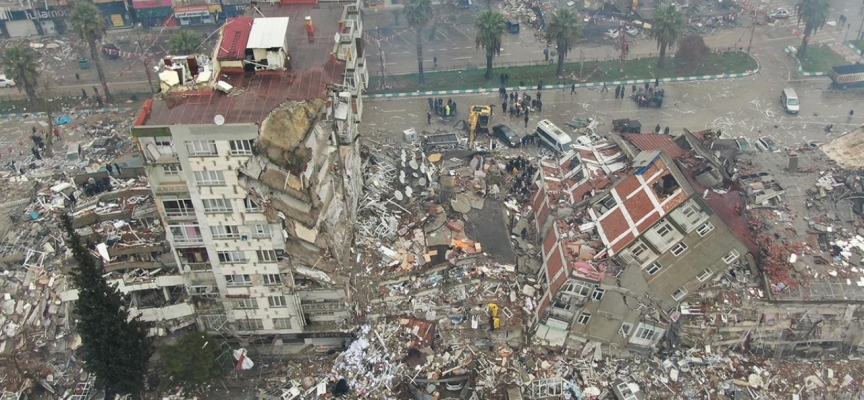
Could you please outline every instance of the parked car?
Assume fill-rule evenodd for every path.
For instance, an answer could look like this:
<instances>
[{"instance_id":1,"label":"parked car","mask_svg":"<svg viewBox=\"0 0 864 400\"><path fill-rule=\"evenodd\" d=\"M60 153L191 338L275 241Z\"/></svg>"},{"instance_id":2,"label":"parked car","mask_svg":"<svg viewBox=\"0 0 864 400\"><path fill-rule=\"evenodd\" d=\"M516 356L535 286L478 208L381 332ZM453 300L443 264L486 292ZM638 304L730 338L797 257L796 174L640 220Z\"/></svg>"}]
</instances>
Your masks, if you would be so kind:
<instances>
[{"instance_id":1,"label":"parked car","mask_svg":"<svg viewBox=\"0 0 864 400\"><path fill-rule=\"evenodd\" d=\"M639 29L633 26L627 26L625 30L625 32L629 35L634 37L638 35L639 31Z\"/></svg>"},{"instance_id":2,"label":"parked car","mask_svg":"<svg viewBox=\"0 0 864 400\"><path fill-rule=\"evenodd\" d=\"M618 29L608 29L604 34L605 37L612 39L616 39L619 37L619 33L620 34Z\"/></svg>"},{"instance_id":3,"label":"parked car","mask_svg":"<svg viewBox=\"0 0 864 400\"><path fill-rule=\"evenodd\" d=\"M771 138L762 136L758 140L758 145L766 151L773 152L780 152L779 147L775 144Z\"/></svg>"},{"instance_id":4,"label":"parked car","mask_svg":"<svg viewBox=\"0 0 864 400\"><path fill-rule=\"evenodd\" d=\"M493 135L501 140L506 144L511 147L518 147L521 143L521 137L517 134L509 127L500 123L499 125L493 126Z\"/></svg>"},{"instance_id":5,"label":"parked car","mask_svg":"<svg viewBox=\"0 0 864 400\"><path fill-rule=\"evenodd\" d=\"M791 14L790 13L787 9L783 8L778 8L767 16L772 17L778 19L786 19L790 18Z\"/></svg>"},{"instance_id":6,"label":"parked car","mask_svg":"<svg viewBox=\"0 0 864 400\"><path fill-rule=\"evenodd\" d=\"M737 139L736 140L736 144L740 154L754 154L755 150L752 145L748 142L746 138L741 137Z\"/></svg>"},{"instance_id":7,"label":"parked car","mask_svg":"<svg viewBox=\"0 0 864 400\"><path fill-rule=\"evenodd\" d=\"M0 75L0 87L10 88L16 85L15 82L11 79L6 77L6 75Z\"/></svg>"}]
</instances>

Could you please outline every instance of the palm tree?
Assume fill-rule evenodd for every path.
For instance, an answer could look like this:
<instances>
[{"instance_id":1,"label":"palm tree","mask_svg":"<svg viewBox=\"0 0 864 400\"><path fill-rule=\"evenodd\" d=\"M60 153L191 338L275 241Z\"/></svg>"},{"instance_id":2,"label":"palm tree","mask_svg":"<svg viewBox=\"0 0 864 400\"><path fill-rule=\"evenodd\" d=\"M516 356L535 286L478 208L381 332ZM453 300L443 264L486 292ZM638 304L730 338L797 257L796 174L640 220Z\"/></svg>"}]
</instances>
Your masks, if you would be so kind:
<instances>
[{"instance_id":1,"label":"palm tree","mask_svg":"<svg viewBox=\"0 0 864 400\"><path fill-rule=\"evenodd\" d=\"M684 22L683 16L674 5L659 8L655 14L651 35L657 42L659 49L658 68L662 68L664 64L667 49L674 45L681 33Z\"/></svg>"},{"instance_id":2,"label":"palm tree","mask_svg":"<svg viewBox=\"0 0 864 400\"><path fill-rule=\"evenodd\" d=\"M4 52L2 58L2 69L5 74L16 83L17 87L25 92L31 104L31 107L35 108L42 103L37 95L37 90L40 73L34 52L29 46L16 46L7 48Z\"/></svg>"},{"instance_id":3,"label":"palm tree","mask_svg":"<svg viewBox=\"0 0 864 400\"><path fill-rule=\"evenodd\" d=\"M802 0L796 6L796 10L798 17L798 26L803 21L805 25L804 34L801 44L797 52L797 58L805 57L807 45L810 40L812 34L824 27L828 17L830 4L830 0Z\"/></svg>"},{"instance_id":4,"label":"palm tree","mask_svg":"<svg viewBox=\"0 0 864 400\"><path fill-rule=\"evenodd\" d=\"M560 77L564 75L564 60L566 56L575 45L578 39L579 32L578 19L574 13L567 9L560 9L552 15L548 27L546 40L551 44L555 44L558 52L557 70L556 74Z\"/></svg>"},{"instance_id":5,"label":"palm tree","mask_svg":"<svg viewBox=\"0 0 864 400\"><path fill-rule=\"evenodd\" d=\"M421 84L425 84L423 64L422 45L422 30L430 21L432 17L432 13L431 0L406 0L403 11L408 24L416 33L416 45L419 77L418 82Z\"/></svg>"},{"instance_id":6,"label":"palm tree","mask_svg":"<svg viewBox=\"0 0 864 400\"><path fill-rule=\"evenodd\" d=\"M72 10L70 19L73 31L88 45L91 57L95 64L100 82L107 101L113 103L113 98L108 88L106 79L100 60L97 44L102 38L106 30L104 18L100 10L94 5L90 3L78 3Z\"/></svg>"},{"instance_id":7,"label":"palm tree","mask_svg":"<svg viewBox=\"0 0 864 400\"><path fill-rule=\"evenodd\" d=\"M193 31L189 30L181 30L178 34L173 36L169 39L168 43L172 50L177 54L186 55L195 53L196 51L203 41L202 37Z\"/></svg>"},{"instance_id":8,"label":"palm tree","mask_svg":"<svg viewBox=\"0 0 864 400\"><path fill-rule=\"evenodd\" d=\"M486 50L486 79L492 79L493 73L493 57L500 54L502 43L502 37L506 30L506 22L504 16L499 12L495 10L485 10L479 14L475 22L475 26L477 30L475 41L477 49L482 48Z\"/></svg>"}]
</instances>

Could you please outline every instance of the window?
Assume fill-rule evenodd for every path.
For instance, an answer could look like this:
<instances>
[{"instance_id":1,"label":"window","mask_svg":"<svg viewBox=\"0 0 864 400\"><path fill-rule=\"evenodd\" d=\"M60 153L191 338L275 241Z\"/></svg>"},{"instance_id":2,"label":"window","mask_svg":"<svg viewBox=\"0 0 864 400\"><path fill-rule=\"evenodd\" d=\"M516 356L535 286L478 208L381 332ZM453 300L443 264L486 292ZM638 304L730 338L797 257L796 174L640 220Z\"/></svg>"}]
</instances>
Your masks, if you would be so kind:
<instances>
[{"instance_id":1,"label":"window","mask_svg":"<svg viewBox=\"0 0 864 400\"><path fill-rule=\"evenodd\" d=\"M287 307L286 301L284 296L269 296L268 299L269 306L272 308L282 308Z\"/></svg>"},{"instance_id":2,"label":"window","mask_svg":"<svg viewBox=\"0 0 864 400\"><path fill-rule=\"evenodd\" d=\"M646 270L647 271L649 275L654 275L662 269L662 265L656 262L655 262L651 264L650 265Z\"/></svg>"},{"instance_id":3,"label":"window","mask_svg":"<svg viewBox=\"0 0 864 400\"><path fill-rule=\"evenodd\" d=\"M196 184L204 186L215 185L224 185L225 181L224 176L222 171L195 171L193 173L196 183Z\"/></svg>"},{"instance_id":4,"label":"window","mask_svg":"<svg viewBox=\"0 0 864 400\"><path fill-rule=\"evenodd\" d=\"M241 299L236 302L236 307L239 309L257 309L258 307L257 299L251 298L247 299Z\"/></svg>"},{"instance_id":5,"label":"window","mask_svg":"<svg viewBox=\"0 0 864 400\"><path fill-rule=\"evenodd\" d=\"M591 298L593 299L591 300L597 301L601 300L605 292L605 290L600 288L596 288L592 294Z\"/></svg>"},{"instance_id":6,"label":"window","mask_svg":"<svg viewBox=\"0 0 864 400\"><path fill-rule=\"evenodd\" d=\"M291 325L290 318L274 318L273 321L273 328L276 329L291 329Z\"/></svg>"},{"instance_id":7,"label":"window","mask_svg":"<svg viewBox=\"0 0 864 400\"><path fill-rule=\"evenodd\" d=\"M280 285L282 284L280 275L278 274L266 274L262 277L264 278L264 284L267 285Z\"/></svg>"},{"instance_id":8,"label":"window","mask_svg":"<svg viewBox=\"0 0 864 400\"><path fill-rule=\"evenodd\" d=\"M597 203L597 207L598 211L602 214L618 205L614 197L610 194L608 195Z\"/></svg>"},{"instance_id":9,"label":"window","mask_svg":"<svg viewBox=\"0 0 864 400\"><path fill-rule=\"evenodd\" d=\"M630 334L632 329L632 324L626 323L622 323L621 327L619 329L618 333L627 338Z\"/></svg>"},{"instance_id":10,"label":"window","mask_svg":"<svg viewBox=\"0 0 864 400\"><path fill-rule=\"evenodd\" d=\"M198 243L203 242L203 238L200 229L197 225L172 225L168 227L174 242L175 243Z\"/></svg>"},{"instance_id":11,"label":"window","mask_svg":"<svg viewBox=\"0 0 864 400\"><path fill-rule=\"evenodd\" d=\"M682 238L682 234L666 220L660 222L650 229L645 232L645 238L652 243L659 253L663 253Z\"/></svg>"},{"instance_id":12,"label":"window","mask_svg":"<svg viewBox=\"0 0 864 400\"><path fill-rule=\"evenodd\" d=\"M740 255L737 250L731 250L730 253L723 257L723 261L727 264L730 264L736 260Z\"/></svg>"},{"instance_id":13,"label":"window","mask_svg":"<svg viewBox=\"0 0 864 400\"><path fill-rule=\"evenodd\" d=\"M707 280L713 275L713 271L709 268L710 269L706 269L696 278L701 282L703 282Z\"/></svg>"},{"instance_id":14,"label":"window","mask_svg":"<svg viewBox=\"0 0 864 400\"><path fill-rule=\"evenodd\" d=\"M165 175L179 175L179 174L182 170L182 168L180 164L167 164L162 166L164 176Z\"/></svg>"},{"instance_id":15,"label":"window","mask_svg":"<svg viewBox=\"0 0 864 400\"><path fill-rule=\"evenodd\" d=\"M699 235L704 237L706 235L714 229L714 226L709 222L707 222L697 228L697 232Z\"/></svg>"},{"instance_id":16,"label":"window","mask_svg":"<svg viewBox=\"0 0 864 400\"><path fill-rule=\"evenodd\" d=\"M194 216L194 208L191 199L183 199L169 200L165 199L167 200L163 200L163 205L167 217L171 217Z\"/></svg>"},{"instance_id":17,"label":"window","mask_svg":"<svg viewBox=\"0 0 864 400\"><path fill-rule=\"evenodd\" d=\"M230 153L232 155L252 155L252 140L233 140L229 142L231 150Z\"/></svg>"},{"instance_id":18,"label":"window","mask_svg":"<svg viewBox=\"0 0 864 400\"><path fill-rule=\"evenodd\" d=\"M696 212L694 206L690 205L687 206L682 208L682 213L686 218L690 219Z\"/></svg>"},{"instance_id":19,"label":"window","mask_svg":"<svg viewBox=\"0 0 864 400\"><path fill-rule=\"evenodd\" d=\"M635 335L631 338L631 342L647 341L645 342L649 345L658 340L662 335L664 331L663 329L642 323L640 323Z\"/></svg>"},{"instance_id":20,"label":"window","mask_svg":"<svg viewBox=\"0 0 864 400\"><path fill-rule=\"evenodd\" d=\"M235 321L238 330L244 331L253 330L258 330L263 329L263 324L262 319L253 319L245 318L247 319L242 319Z\"/></svg>"},{"instance_id":21,"label":"window","mask_svg":"<svg viewBox=\"0 0 864 400\"><path fill-rule=\"evenodd\" d=\"M672 298L677 301L679 301L685 297L689 292L688 291L685 287L681 287L672 294Z\"/></svg>"},{"instance_id":22,"label":"window","mask_svg":"<svg viewBox=\"0 0 864 400\"><path fill-rule=\"evenodd\" d=\"M253 238L270 238L270 229L269 225L265 224L254 224L250 226L251 232Z\"/></svg>"},{"instance_id":23,"label":"window","mask_svg":"<svg viewBox=\"0 0 864 400\"><path fill-rule=\"evenodd\" d=\"M656 232L659 236L663 237L667 237L668 236L672 233L672 229L674 229L668 223L664 222L664 223L659 224L657 228L656 227Z\"/></svg>"},{"instance_id":24,"label":"window","mask_svg":"<svg viewBox=\"0 0 864 400\"><path fill-rule=\"evenodd\" d=\"M584 281L576 280L572 280L564 287L563 291L571 293L580 297L586 297L590 295L594 289L595 285Z\"/></svg>"},{"instance_id":25,"label":"window","mask_svg":"<svg viewBox=\"0 0 864 400\"><path fill-rule=\"evenodd\" d=\"M673 247L671 251L673 255L678 256L685 252L688 248L688 247L685 243L681 242L678 243L678 244Z\"/></svg>"},{"instance_id":26,"label":"window","mask_svg":"<svg viewBox=\"0 0 864 400\"><path fill-rule=\"evenodd\" d=\"M240 237L239 228L238 226L226 225L221 225L217 226L210 226L211 232L214 239L227 239L238 238Z\"/></svg>"},{"instance_id":27,"label":"window","mask_svg":"<svg viewBox=\"0 0 864 400\"><path fill-rule=\"evenodd\" d=\"M207 213L229 213L233 211L233 208L230 199L202 199L204 207L204 211Z\"/></svg>"},{"instance_id":28,"label":"window","mask_svg":"<svg viewBox=\"0 0 864 400\"><path fill-rule=\"evenodd\" d=\"M583 325L587 325L590 320L591 316L591 314L587 312L582 312L579 316L577 320L578 323Z\"/></svg>"},{"instance_id":29,"label":"window","mask_svg":"<svg viewBox=\"0 0 864 400\"><path fill-rule=\"evenodd\" d=\"M238 263L247 261L245 253L242 251L218 251L217 254L220 262L225 263Z\"/></svg>"},{"instance_id":30,"label":"window","mask_svg":"<svg viewBox=\"0 0 864 400\"><path fill-rule=\"evenodd\" d=\"M266 262L276 262L277 258L276 254L274 250L258 250L256 252L258 261L263 263Z\"/></svg>"},{"instance_id":31,"label":"window","mask_svg":"<svg viewBox=\"0 0 864 400\"><path fill-rule=\"evenodd\" d=\"M186 144L187 151L190 156L198 156L217 155L215 141L211 140L207 141L187 141Z\"/></svg>"},{"instance_id":32,"label":"window","mask_svg":"<svg viewBox=\"0 0 864 400\"><path fill-rule=\"evenodd\" d=\"M709 217L703 210L701 206L694 200L689 200L689 201L671 212L671 216L684 231L688 233L701 226Z\"/></svg>"},{"instance_id":33,"label":"window","mask_svg":"<svg viewBox=\"0 0 864 400\"><path fill-rule=\"evenodd\" d=\"M251 275L245 274L240 275L225 275L226 283L229 286L242 286L251 285Z\"/></svg>"},{"instance_id":34,"label":"window","mask_svg":"<svg viewBox=\"0 0 864 400\"><path fill-rule=\"evenodd\" d=\"M248 199L250 198L246 198L242 201L244 201L244 205L246 210L246 212L260 212L261 208L259 204L256 200Z\"/></svg>"},{"instance_id":35,"label":"window","mask_svg":"<svg viewBox=\"0 0 864 400\"><path fill-rule=\"evenodd\" d=\"M154 137L154 142L156 146L163 147L171 147L173 144L171 137Z\"/></svg>"}]
</instances>

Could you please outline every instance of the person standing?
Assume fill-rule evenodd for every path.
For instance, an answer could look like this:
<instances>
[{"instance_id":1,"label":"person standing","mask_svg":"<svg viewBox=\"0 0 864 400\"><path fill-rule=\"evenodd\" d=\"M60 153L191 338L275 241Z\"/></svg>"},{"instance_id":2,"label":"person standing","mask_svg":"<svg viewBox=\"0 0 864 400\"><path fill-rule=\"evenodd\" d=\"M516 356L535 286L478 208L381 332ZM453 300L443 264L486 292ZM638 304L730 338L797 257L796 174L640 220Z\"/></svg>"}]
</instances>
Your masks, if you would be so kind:
<instances>
[{"instance_id":1,"label":"person standing","mask_svg":"<svg viewBox=\"0 0 864 400\"><path fill-rule=\"evenodd\" d=\"M82 88L81 90L82 92L82 101L86 101L88 97L86 93L85 89Z\"/></svg>"},{"instance_id":2,"label":"person standing","mask_svg":"<svg viewBox=\"0 0 864 400\"><path fill-rule=\"evenodd\" d=\"M437 56L433 56L433 67L437 68Z\"/></svg>"},{"instance_id":3,"label":"person standing","mask_svg":"<svg viewBox=\"0 0 864 400\"><path fill-rule=\"evenodd\" d=\"M524 120L525 124L525 128L529 127L528 126L529 119L529 115L527 111L525 113Z\"/></svg>"},{"instance_id":4,"label":"person standing","mask_svg":"<svg viewBox=\"0 0 864 400\"><path fill-rule=\"evenodd\" d=\"M659 134L661 130L661 126L658 124L657 124L654 131L657 134Z\"/></svg>"},{"instance_id":5,"label":"person standing","mask_svg":"<svg viewBox=\"0 0 864 400\"><path fill-rule=\"evenodd\" d=\"M120 175L122 171L120 165L116 163L112 164L114 165L115 172L118 176Z\"/></svg>"},{"instance_id":6,"label":"person standing","mask_svg":"<svg viewBox=\"0 0 864 400\"><path fill-rule=\"evenodd\" d=\"M78 73L75 74L76 82L80 81L80 77Z\"/></svg>"},{"instance_id":7,"label":"person standing","mask_svg":"<svg viewBox=\"0 0 864 400\"><path fill-rule=\"evenodd\" d=\"M98 96L99 94L98 88L95 86L92 87L95 95Z\"/></svg>"},{"instance_id":8,"label":"person standing","mask_svg":"<svg viewBox=\"0 0 864 400\"><path fill-rule=\"evenodd\" d=\"M620 95L620 85L618 85L617 87L616 85L615 98L618 99Z\"/></svg>"},{"instance_id":9,"label":"person standing","mask_svg":"<svg viewBox=\"0 0 864 400\"><path fill-rule=\"evenodd\" d=\"M603 84L600 92L602 93L608 91L608 88L606 82L603 82Z\"/></svg>"},{"instance_id":10,"label":"person standing","mask_svg":"<svg viewBox=\"0 0 864 400\"><path fill-rule=\"evenodd\" d=\"M432 116L431 112L427 112L427 125L431 125L431 122Z\"/></svg>"},{"instance_id":11,"label":"person standing","mask_svg":"<svg viewBox=\"0 0 864 400\"><path fill-rule=\"evenodd\" d=\"M655 78L654 84L654 88L657 88L659 85L659 78Z\"/></svg>"},{"instance_id":12,"label":"person standing","mask_svg":"<svg viewBox=\"0 0 864 400\"><path fill-rule=\"evenodd\" d=\"M664 130L664 134L667 135L671 134L670 133L670 129L667 125Z\"/></svg>"},{"instance_id":13,"label":"person standing","mask_svg":"<svg viewBox=\"0 0 864 400\"><path fill-rule=\"evenodd\" d=\"M429 98L427 99L430 110L430 111L434 110L434 100L431 98Z\"/></svg>"},{"instance_id":14,"label":"person standing","mask_svg":"<svg viewBox=\"0 0 864 400\"><path fill-rule=\"evenodd\" d=\"M545 56L545 61L548 62L549 60L549 50L548 46L543 50L544 58Z\"/></svg>"},{"instance_id":15,"label":"person standing","mask_svg":"<svg viewBox=\"0 0 864 400\"><path fill-rule=\"evenodd\" d=\"M574 83L572 83L571 88L571 93L570 91L571 96L577 94L576 89L576 84Z\"/></svg>"}]
</instances>

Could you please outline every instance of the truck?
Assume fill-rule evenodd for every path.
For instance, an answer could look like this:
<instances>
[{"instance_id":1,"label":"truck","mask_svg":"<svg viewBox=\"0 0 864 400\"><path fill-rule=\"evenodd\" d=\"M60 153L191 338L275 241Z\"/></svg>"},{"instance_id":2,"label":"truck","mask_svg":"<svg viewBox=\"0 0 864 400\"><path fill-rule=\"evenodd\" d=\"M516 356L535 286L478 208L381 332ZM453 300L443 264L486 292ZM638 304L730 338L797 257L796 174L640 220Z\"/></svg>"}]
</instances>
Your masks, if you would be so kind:
<instances>
[{"instance_id":1,"label":"truck","mask_svg":"<svg viewBox=\"0 0 864 400\"><path fill-rule=\"evenodd\" d=\"M860 61L851 65L847 65L831 67L831 70L828 75L832 81L832 87L843 89L864 86L864 65Z\"/></svg>"},{"instance_id":2,"label":"truck","mask_svg":"<svg viewBox=\"0 0 864 400\"><path fill-rule=\"evenodd\" d=\"M442 134L437 134L425 136L422 142L424 151L429 153L450 150L454 150L460 148L462 144L458 134L454 133L446 133Z\"/></svg>"}]
</instances>

